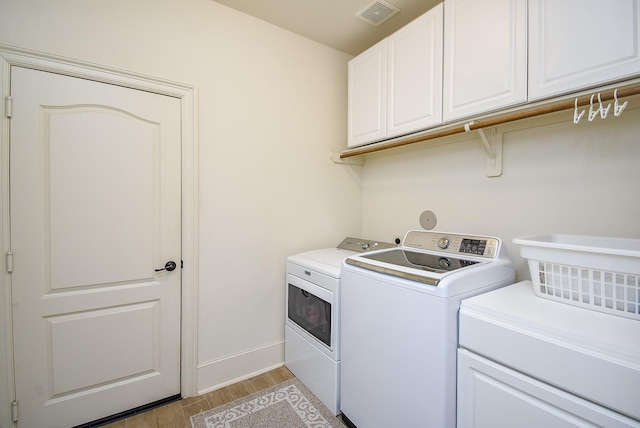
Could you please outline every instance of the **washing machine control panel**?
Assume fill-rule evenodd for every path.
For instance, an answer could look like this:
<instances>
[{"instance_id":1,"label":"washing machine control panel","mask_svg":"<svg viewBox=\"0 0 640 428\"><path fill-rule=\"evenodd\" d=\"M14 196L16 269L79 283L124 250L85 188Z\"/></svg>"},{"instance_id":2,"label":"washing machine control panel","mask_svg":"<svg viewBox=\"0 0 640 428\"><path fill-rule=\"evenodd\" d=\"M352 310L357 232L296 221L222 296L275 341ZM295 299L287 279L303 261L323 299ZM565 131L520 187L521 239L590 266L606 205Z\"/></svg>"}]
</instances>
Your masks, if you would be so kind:
<instances>
[{"instance_id":1,"label":"washing machine control panel","mask_svg":"<svg viewBox=\"0 0 640 428\"><path fill-rule=\"evenodd\" d=\"M405 236L402 245L423 250L441 252L449 254L473 256L492 259L497 257L500 250L501 242L498 238L478 235L468 235L452 233L448 233L424 231L409 231Z\"/></svg>"}]
</instances>

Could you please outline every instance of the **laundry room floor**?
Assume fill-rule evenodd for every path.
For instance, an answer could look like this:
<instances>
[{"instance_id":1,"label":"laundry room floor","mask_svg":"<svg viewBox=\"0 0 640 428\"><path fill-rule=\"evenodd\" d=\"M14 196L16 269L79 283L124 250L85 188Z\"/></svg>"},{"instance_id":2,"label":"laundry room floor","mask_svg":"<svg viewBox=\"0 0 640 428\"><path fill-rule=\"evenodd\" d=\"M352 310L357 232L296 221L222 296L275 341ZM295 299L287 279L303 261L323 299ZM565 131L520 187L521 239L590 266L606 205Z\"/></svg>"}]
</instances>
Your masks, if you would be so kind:
<instances>
[{"instance_id":1,"label":"laundry room floor","mask_svg":"<svg viewBox=\"0 0 640 428\"><path fill-rule=\"evenodd\" d=\"M103 426L103 428L191 428L190 417L201 412L211 409L286 381L295 376L284 366L268 372L196 397L185 398L139 414Z\"/></svg>"}]
</instances>

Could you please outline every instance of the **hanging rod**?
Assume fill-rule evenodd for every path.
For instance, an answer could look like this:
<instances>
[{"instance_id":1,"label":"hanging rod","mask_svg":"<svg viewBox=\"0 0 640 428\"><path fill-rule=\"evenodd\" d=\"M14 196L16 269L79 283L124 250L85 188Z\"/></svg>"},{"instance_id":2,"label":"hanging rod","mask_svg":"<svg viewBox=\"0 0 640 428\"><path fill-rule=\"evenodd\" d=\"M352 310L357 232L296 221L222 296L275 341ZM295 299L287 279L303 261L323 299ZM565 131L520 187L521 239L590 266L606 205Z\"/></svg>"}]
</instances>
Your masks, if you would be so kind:
<instances>
[{"instance_id":1,"label":"hanging rod","mask_svg":"<svg viewBox=\"0 0 640 428\"><path fill-rule=\"evenodd\" d=\"M570 109L574 109L578 106L590 105L592 101L591 95L585 95L587 96L568 99L545 105L535 107L498 117L486 119L478 122L474 121L447 129L441 130L437 130L429 134L416 136L400 140L390 141L386 143L379 143L352 149L346 150L340 153L340 158L342 159L398 147L439 138L467 132L472 130L495 126L515 121L539 116ZM614 99L614 93L617 89L617 99L640 94L640 84L637 84L599 92L601 101L608 101Z\"/></svg>"}]
</instances>

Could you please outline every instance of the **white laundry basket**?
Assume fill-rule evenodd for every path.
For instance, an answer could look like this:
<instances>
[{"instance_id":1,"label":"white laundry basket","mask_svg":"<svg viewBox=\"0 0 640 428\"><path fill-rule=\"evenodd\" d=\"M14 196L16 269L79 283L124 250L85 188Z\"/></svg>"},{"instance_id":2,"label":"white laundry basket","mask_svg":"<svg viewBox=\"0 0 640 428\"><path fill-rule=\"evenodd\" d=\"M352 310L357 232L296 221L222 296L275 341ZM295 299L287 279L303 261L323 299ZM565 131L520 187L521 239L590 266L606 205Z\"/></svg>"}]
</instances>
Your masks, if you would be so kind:
<instances>
[{"instance_id":1,"label":"white laundry basket","mask_svg":"<svg viewBox=\"0 0 640 428\"><path fill-rule=\"evenodd\" d=\"M555 234L553 235L533 236L513 239L514 243L520 245L520 254L528 260L534 292L541 297L581 307L634 319L640 320L640 239L630 239Z\"/></svg>"}]
</instances>

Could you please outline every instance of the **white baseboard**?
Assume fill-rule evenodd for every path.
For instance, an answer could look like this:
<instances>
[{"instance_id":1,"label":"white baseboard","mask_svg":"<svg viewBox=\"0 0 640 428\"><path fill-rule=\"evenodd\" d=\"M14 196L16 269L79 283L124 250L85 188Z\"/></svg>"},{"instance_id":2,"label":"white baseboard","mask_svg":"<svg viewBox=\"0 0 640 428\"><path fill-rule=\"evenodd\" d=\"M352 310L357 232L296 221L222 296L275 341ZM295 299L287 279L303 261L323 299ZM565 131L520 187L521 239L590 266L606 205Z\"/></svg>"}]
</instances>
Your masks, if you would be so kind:
<instances>
[{"instance_id":1,"label":"white baseboard","mask_svg":"<svg viewBox=\"0 0 640 428\"><path fill-rule=\"evenodd\" d=\"M279 341L269 344L244 351L240 353L198 364L198 394L203 394L266 372L284 365L284 341Z\"/></svg>"}]
</instances>

